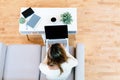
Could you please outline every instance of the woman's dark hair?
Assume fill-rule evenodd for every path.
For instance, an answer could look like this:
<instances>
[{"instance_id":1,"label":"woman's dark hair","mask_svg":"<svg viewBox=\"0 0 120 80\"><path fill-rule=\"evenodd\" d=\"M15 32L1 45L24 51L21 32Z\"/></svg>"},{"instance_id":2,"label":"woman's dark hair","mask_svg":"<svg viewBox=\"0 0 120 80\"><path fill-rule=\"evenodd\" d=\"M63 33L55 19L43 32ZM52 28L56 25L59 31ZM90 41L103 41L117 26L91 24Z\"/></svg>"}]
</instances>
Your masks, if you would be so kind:
<instances>
[{"instance_id":1,"label":"woman's dark hair","mask_svg":"<svg viewBox=\"0 0 120 80\"><path fill-rule=\"evenodd\" d=\"M50 49L49 47L47 58L48 60L47 64L50 66L58 65L56 66L58 66L60 70L60 75L63 71L62 67L61 69L61 64L64 62L66 62L68 58L66 54L66 52L63 46L59 43L54 43L56 44L51 45Z\"/></svg>"}]
</instances>

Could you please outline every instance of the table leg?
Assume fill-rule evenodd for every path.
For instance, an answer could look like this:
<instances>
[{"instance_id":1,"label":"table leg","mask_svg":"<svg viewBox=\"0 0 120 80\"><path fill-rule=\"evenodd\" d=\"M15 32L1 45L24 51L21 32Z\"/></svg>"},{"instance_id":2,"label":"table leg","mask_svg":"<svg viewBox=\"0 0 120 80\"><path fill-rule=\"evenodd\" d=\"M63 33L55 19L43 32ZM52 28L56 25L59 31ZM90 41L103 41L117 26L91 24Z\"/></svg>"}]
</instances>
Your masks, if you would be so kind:
<instances>
[{"instance_id":1,"label":"table leg","mask_svg":"<svg viewBox=\"0 0 120 80\"><path fill-rule=\"evenodd\" d=\"M30 40L28 35L26 35L28 40Z\"/></svg>"},{"instance_id":2,"label":"table leg","mask_svg":"<svg viewBox=\"0 0 120 80\"><path fill-rule=\"evenodd\" d=\"M45 34L41 34L44 44L46 43L46 41Z\"/></svg>"}]
</instances>

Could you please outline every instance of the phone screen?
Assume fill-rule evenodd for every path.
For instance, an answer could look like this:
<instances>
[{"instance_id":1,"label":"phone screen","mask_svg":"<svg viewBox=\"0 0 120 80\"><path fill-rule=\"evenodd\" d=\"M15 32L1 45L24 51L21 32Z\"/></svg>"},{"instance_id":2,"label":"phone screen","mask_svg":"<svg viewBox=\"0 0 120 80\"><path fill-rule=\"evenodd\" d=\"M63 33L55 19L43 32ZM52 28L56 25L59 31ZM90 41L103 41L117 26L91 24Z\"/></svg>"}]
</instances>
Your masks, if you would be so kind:
<instances>
[{"instance_id":1,"label":"phone screen","mask_svg":"<svg viewBox=\"0 0 120 80\"><path fill-rule=\"evenodd\" d=\"M30 8L26 9L26 10L22 12L22 15L26 18L34 13L35 12L31 9L33 8Z\"/></svg>"}]
</instances>

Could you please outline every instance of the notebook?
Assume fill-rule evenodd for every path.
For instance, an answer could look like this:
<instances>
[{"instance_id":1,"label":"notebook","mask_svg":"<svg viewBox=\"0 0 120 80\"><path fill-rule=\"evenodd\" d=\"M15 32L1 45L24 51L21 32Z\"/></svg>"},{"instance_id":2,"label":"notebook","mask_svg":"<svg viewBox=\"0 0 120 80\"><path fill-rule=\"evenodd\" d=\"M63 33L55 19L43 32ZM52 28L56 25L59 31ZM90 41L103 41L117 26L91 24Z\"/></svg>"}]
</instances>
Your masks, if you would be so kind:
<instances>
[{"instance_id":1,"label":"notebook","mask_svg":"<svg viewBox=\"0 0 120 80\"><path fill-rule=\"evenodd\" d=\"M28 20L27 25L33 28L34 28L40 19L40 16L39 16L35 14L33 14L29 21Z\"/></svg>"}]
</instances>

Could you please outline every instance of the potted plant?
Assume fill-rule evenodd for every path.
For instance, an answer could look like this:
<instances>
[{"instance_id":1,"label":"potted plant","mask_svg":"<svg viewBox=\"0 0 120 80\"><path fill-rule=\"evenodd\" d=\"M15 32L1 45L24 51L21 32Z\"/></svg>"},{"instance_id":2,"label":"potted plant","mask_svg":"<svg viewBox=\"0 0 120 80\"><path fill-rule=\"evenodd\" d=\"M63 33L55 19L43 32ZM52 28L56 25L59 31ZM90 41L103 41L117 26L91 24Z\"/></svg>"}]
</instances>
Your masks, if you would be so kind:
<instances>
[{"instance_id":1,"label":"potted plant","mask_svg":"<svg viewBox=\"0 0 120 80\"><path fill-rule=\"evenodd\" d=\"M61 21L65 24L71 24L72 20L73 22L71 14L68 12L64 12L66 13L61 14Z\"/></svg>"}]
</instances>

